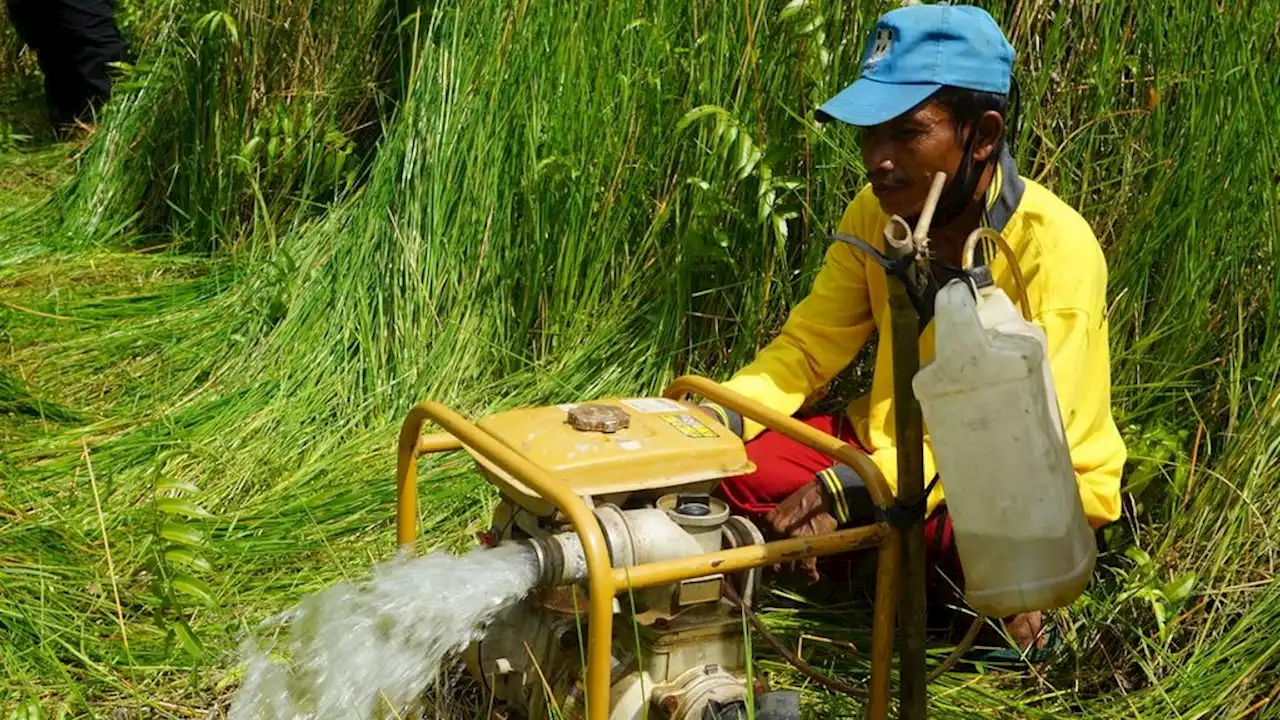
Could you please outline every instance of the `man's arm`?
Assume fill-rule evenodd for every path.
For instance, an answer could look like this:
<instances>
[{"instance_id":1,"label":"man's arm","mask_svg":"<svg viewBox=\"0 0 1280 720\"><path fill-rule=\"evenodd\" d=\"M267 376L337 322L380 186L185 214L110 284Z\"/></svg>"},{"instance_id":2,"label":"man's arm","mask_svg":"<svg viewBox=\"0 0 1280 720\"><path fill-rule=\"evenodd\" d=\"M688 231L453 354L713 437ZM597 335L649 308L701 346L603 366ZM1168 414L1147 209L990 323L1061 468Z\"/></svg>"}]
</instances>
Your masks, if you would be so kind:
<instances>
[{"instance_id":1,"label":"man's arm","mask_svg":"<svg viewBox=\"0 0 1280 720\"><path fill-rule=\"evenodd\" d=\"M1105 320L1081 309L1063 308L1044 312L1035 319L1046 331L1051 371L1086 517L1095 529L1116 519L1120 516L1120 478L1126 454L1123 441L1115 425L1111 411L1109 353Z\"/></svg>"}]
</instances>

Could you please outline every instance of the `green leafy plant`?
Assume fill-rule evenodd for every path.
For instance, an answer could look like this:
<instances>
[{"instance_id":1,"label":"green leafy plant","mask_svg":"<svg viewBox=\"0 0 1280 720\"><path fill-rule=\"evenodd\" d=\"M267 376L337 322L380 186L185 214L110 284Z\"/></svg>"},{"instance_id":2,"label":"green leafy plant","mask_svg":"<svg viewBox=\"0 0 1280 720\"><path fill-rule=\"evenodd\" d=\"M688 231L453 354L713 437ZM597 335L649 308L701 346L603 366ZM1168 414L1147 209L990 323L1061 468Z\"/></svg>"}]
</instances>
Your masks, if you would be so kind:
<instances>
[{"instance_id":1,"label":"green leafy plant","mask_svg":"<svg viewBox=\"0 0 1280 720\"><path fill-rule=\"evenodd\" d=\"M239 168L253 175L256 186L274 189L278 192L298 192L297 181L285 179L295 175L299 163L317 168L315 175L308 180L308 193L328 197L351 189L356 181L358 162L354 142L337 127L333 118L327 118L327 126L318 126L314 103L305 101L300 108L284 103L274 104L264 120L255 126L253 134L240 150L238 157L244 160Z\"/></svg>"},{"instance_id":2,"label":"green leafy plant","mask_svg":"<svg viewBox=\"0 0 1280 720\"><path fill-rule=\"evenodd\" d=\"M804 185L802 178L775 174L773 163L786 158L783 154L769 152L767 147L753 140L751 130L724 108L712 104L693 108L681 118L676 127L678 134L696 125L706 127L698 142L713 157L719 159L718 167L712 165L712 181L695 176L685 180L695 197L687 236L695 245L695 254L706 254L712 246L724 252L724 258L733 264L730 236L722 221L728 216L743 224L767 228L776 243L785 244L789 234L788 222L801 215L798 192ZM747 179L754 180L753 213L739 209L736 197Z\"/></svg>"},{"instance_id":3,"label":"green leafy plant","mask_svg":"<svg viewBox=\"0 0 1280 720\"><path fill-rule=\"evenodd\" d=\"M1160 639L1167 642L1175 628L1170 622L1185 606L1187 602L1194 594L1198 577L1194 571L1185 572L1167 581L1163 579L1163 568L1144 550L1136 546L1125 549L1124 556L1135 564L1127 576L1124 588L1115 599L1118 605L1133 601L1145 602L1155 619Z\"/></svg>"},{"instance_id":4,"label":"green leafy plant","mask_svg":"<svg viewBox=\"0 0 1280 720\"><path fill-rule=\"evenodd\" d=\"M166 629L171 639L194 661L203 660L206 649L191 624L192 608L215 608L218 604L213 592L202 576L208 576L215 568L206 557L209 542L204 522L214 517L199 502L200 488L188 481L162 475L167 460L175 458L179 453L173 452L158 457L153 504L155 518L154 535L156 542L151 558L153 575L152 592L157 602L154 612L156 622Z\"/></svg>"}]
</instances>

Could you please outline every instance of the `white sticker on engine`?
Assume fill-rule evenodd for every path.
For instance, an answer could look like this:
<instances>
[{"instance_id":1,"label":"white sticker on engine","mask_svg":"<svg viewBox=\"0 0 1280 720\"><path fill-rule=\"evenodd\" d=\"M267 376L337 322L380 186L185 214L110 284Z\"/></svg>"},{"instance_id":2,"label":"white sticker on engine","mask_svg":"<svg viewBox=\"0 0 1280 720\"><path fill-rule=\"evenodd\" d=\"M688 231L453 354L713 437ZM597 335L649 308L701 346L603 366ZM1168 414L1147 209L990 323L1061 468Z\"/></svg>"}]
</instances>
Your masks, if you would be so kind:
<instances>
[{"instance_id":1,"label":"white sticker on engine","mask_svg":"<svg viewBox=\"0 0 1280 720\"><path fill-rule=\"evenodd\" d=\"M624 450L633 451L639 450L643 447L640 442L633 440L627 440L618 442L618 447Z\"/></svg>"},{"instance_id":2,"label":"white sticker on engine","mask_svg":"<svg viewBox=\"0 0 1280 720\"><path fill-rule=\"evenodd\" d=\"M653 413L676 412L680 412L685 409L682 405L672 400L661 398L643 398L639 399L622 400L621 403L638 412L649 414Z\"/></svg>"}]
</instances>

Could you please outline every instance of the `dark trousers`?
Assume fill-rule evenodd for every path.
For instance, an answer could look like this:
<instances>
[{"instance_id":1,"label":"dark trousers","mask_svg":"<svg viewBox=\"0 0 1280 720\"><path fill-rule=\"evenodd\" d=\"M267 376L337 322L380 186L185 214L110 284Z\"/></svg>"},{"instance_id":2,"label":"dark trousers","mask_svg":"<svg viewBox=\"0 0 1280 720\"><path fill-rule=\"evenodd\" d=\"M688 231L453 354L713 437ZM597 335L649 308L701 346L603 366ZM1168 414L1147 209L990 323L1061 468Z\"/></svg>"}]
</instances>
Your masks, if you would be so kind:
<instances>
[{"instance_id":1,"label":"dark trousers","mask_svg":"<svg viewBox=\"0 0 1280 720\"><path fill-rule=\"evenodd\" d=\"M50 120L57 126L71 126L78 120L87 122L108 98L111 90L111 63L125 60L125 43L115 21L111 0L6 0L9 15L22 40L35 51L43 75Z\"/></svg>"}]
</instances>

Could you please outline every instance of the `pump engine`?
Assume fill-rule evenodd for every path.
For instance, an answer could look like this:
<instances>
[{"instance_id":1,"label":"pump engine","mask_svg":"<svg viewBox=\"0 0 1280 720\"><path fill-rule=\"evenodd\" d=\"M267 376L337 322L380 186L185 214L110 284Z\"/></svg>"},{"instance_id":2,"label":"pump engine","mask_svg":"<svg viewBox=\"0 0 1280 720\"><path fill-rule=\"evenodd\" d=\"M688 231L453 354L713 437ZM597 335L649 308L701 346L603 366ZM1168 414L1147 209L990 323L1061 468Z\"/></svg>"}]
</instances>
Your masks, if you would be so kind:
<instances>
[{"instance_id":1,"label":"pump engine","mask_svg":"<svg viewBox=\"0 0 1280 720\"><path fill-rule=\"evenodd\" d=\"M477 423L480 428L562 480L591 507L604 535L613 568L699 556L725 549L764 542L759 530L747 518L736 516L710 492L720 479L754 471L740 440L693 405L665 399L645 398L515 410L491 416ZM471 454L502 496L485 543L527 543L538 557L540 584L525 600L498 618L465 654L470 672L508 713L531 720L582 717L583 667L587 597L580 584L587 574L581 542L556 507L476 452ZM726 596L726 583L742 603L752 603L759 580L759 569L729 575L713 574L619 595L614 602L610 720L711 720L746 717L745 649L741 612Z\"/></svg>"}]
</instances>

